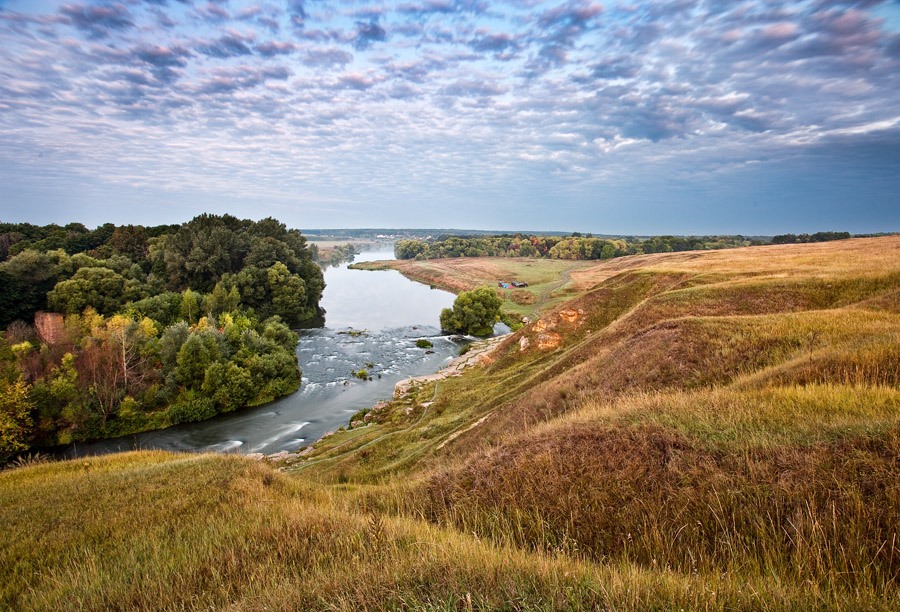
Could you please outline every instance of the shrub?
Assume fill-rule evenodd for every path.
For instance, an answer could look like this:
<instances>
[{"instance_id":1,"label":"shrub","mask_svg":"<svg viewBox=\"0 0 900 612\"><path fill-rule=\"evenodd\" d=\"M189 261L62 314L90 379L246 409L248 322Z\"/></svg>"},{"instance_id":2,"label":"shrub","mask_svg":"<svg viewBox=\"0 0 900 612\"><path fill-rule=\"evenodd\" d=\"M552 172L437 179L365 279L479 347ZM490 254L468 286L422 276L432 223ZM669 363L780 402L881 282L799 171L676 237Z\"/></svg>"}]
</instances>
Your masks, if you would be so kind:
<instances>
[{"instance_id":1,"label":"shrub","mask_svg":"<svg viewBox=\"0 0 900 612\"><path fill-rule=\"evenodd\" d=\"M199 421L214 417L217 413L213 400L209 398L199 398L197 399L185 400L177 402L170 407L168 412L170 421L173 425L181 423Z\"/></svg>"}]
</instances>

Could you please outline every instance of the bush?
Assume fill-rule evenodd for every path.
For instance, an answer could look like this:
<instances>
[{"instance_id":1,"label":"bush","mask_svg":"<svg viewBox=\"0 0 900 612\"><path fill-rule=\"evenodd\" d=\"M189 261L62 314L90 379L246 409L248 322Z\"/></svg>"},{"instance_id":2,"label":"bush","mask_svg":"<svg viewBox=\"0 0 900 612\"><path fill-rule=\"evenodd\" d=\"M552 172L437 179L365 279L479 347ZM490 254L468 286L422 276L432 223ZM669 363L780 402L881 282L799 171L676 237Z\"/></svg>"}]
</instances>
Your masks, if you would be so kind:
<instances>
[{"instance_id":1,"label":"bush","mask_svg":"<svg viewBox=\"0 0 900 612\"><path fill-rule=\"evenodd\" d=\"M429 349L433 348L433 343L426 339L419 339L416 341L416 345L418 348Z\"/></svg>"},{"instance_id":2,"label":"bush","mask_svg":"<svg viewBox=\"0 0 900 612\"><path fill-rule=\"evenodd\" d=\"M170 406L168 411L170 423L174 425L180 423L200 421L216 416L217 412L213 400L209 398L199 398L196 399L180 401Z\"/></svg>"}]
</instances>

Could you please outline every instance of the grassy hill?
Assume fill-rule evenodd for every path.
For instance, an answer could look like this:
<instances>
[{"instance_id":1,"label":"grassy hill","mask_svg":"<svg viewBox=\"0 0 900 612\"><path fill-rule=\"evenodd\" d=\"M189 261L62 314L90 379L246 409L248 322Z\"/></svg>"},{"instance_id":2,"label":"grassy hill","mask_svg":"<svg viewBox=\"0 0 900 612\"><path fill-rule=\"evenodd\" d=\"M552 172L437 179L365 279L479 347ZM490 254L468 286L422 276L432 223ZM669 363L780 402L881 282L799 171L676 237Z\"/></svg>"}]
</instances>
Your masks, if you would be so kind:
<instances>
[{"instance_id":1,"label":"grassy hill","mask_svg":"<svg viewBox=\"0 0 900 612\"><path fill-rule=\"evenodd\" d=\"M897 609L900 599L900 237L623 258L569 270L555 282L545 269L521 270L518 280L543 279L544 315L504 341L485 363L462 376L422 385L370 414L371 424L327 437L302 461L277 471L271 466L233 457L138 453L15 469L0 473L0 606L16 609L100 608L369 609L395 608L618 609ZM440 262L425 263L437 280Z\"/></svg>"}]
</instances>

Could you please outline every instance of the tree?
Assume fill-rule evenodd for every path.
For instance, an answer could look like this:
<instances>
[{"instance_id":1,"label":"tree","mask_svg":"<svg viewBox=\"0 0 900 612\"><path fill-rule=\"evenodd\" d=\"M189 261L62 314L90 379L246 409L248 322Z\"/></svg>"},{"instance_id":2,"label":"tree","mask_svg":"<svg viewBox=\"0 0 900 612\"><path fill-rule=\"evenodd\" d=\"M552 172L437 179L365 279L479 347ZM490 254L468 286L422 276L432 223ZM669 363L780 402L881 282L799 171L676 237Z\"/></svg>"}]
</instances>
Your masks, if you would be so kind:
<instances>
[{"instance_id":1,"label":"tree","mask_svg":"<svg viewBox=\"0 0 900 612\"><path fill-rule=\"evenodd\" d=\"M308 310L306 303L306 284L299 275L291 274L286 266L280 262L276 262L267 271L267 281L271 297L271 314L280 316L291 323L297 323L305 319L312 317L315 313Z\"/></svg>"},{"instance_id":2,"label":"tree","mask_svg":"<svg viewBox=\"0 0 900 612\"><path fill-rule=\"evenodd\" d=\"M232 362L217 362L212 364L206 369L202 386L203 392L215 402L220 411L225 412L232 411L245 405L254 397L255 391L251 373Z\"/></svg>"},{"instance_id":3,"label":"tree","mask_svg":"<svg viewBox=\"0 0 900 612\"><path fill-rule=\"evenodd\" d=\"M240 295L236 287L232 286L230 290L225 287L220 281L215 286L211 294L207 296L204 304L205 310L208 314L217 315L228 312L235 311L238 307L240 303Z\"/></svg>"},{"instance_id":4,"label":"tree","mask_svg":"<svg viewBox=\"0 0 900 612\"><path fill-rule=\"evenodd\" d=\"M395 243L395 256L399 259L413 259L420 254L424 254L427 249L427 245L425 242L417 240L400 240Z\"/></svg>"},{"instance_id":5,"label":"tree","mask_svg":"<svg viewBox=\"0 0 900 612\"><path fill-rule=\"evenodd\" d=\"M142 226L127 225L116 228L113 232L108 243L114 253L125 255L135 262L144 260L147 256L149 251L148 246L148 239L146 229Z\"/></svg>"},{"instance_id":6,"label":"tree","mask_svg":"<svg viewBox=\"0 0 900 612\"><path fill-rule=\"evenodd\" d=\"M244 223L229 215L220 216L204 214L196 217L184 225L166 241L162 254L170 287L174 289L187 286L205 291L210 291L223 274L239 269L247 250L247 241L238 231Z\"/></svg>"},{"instance_id":7,"label":"tree","mask_svg":"<svg viewBox=\"0 0 900 612\"><path fill-rule=\"evenodd\" d=\"M202 295L187 288L182 294L182 298L180 306L180 317L187 322L192 324L196 322L201 314L200 302Z\"/></svg>"},{"instance_id":8,"label":"tree","mask_svg":"<svg viewBox=\"0 0 900 612\"><path fill-rule=\"evenodd\" d=\"M200 332L190 334L179 350L176 359L177 366L176 375L178 380L188 388L195 389L200 389L204 381L206 369L220 359L221 355L214 332Z\"/></svg>"},{"instance_id":9,"label":"tree","mask_svg":"<svg viewBox=\"0 0 900 612\"><path fill-rule=\"evenodd\" d=\"M57 283L54 289L47 294L47 298L50 308L66 313L73 313L80 312L88 306L92 306L101 314L111 314L117 311L126 301L126 279L111 269L100 267L88 267L79 269L71 279Z\"/></svg>"},{"instance_id":10,"label":"tree","mask_svg":"<svg viewBox=\"0 0 900 612\"><path fill-rule=\"evenodd\" d=\"M28 396L28 386L22 381L11 383L0 379L0 461L5 460L15 453L27 450L28 446L26 442L32 426L31 413L33 405Z\"/></svg>"},{"instance_id":11,"label":"tree","mask_svg":"<svg viewBox=\"0 0 900 612\"><path fill-rule=\"evenodd\" d=\"M0 279L0 314L4 317L0 322L0 326L17 318L27 320L31 319L35 311L47 308L47 294L60 279L68 277L72 273L70 257L60 250L43 253L32 250L25 250L0 265L0 273L4 273Z\"/></svg>"},{"instance_id":12,"label":"tree","mask_svg":"<svg viewBox=\"0 0 900 612\"><path fill-rule=\"evenodd\" d=\"M493 325L500 319L500 309L502 302L495 290L489 287L482 287L473 291L463 292L455 299L452 309L444 309L440 316L441 329L454 333L469 334L477 336L489 336L493 331Z\"/></svg>"}]
</instances>

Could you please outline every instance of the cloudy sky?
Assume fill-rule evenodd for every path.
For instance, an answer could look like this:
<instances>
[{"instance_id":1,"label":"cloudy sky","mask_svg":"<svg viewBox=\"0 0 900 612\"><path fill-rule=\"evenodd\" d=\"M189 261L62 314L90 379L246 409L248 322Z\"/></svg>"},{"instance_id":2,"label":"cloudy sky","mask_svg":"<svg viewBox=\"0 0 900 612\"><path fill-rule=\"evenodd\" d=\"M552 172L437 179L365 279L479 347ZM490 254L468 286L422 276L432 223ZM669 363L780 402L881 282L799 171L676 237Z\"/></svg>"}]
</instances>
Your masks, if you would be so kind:
<instances>
[{"instance_id":1,"label":"cloudy sky","mask_svg":"<svg viewBox=\"0 0 900 612\"><path fill-rule=\"evenodd\" d=\"M900 0L778 2L711 0L571 2L414 0L383 4L341 0L0 0L0 221L158 224L184 221L201 212L230 213L246 219L274 216L294 227L434 227L588 231L600 233L774 233L827 230L900 231Z\"/></svg>"}]
</instances>

